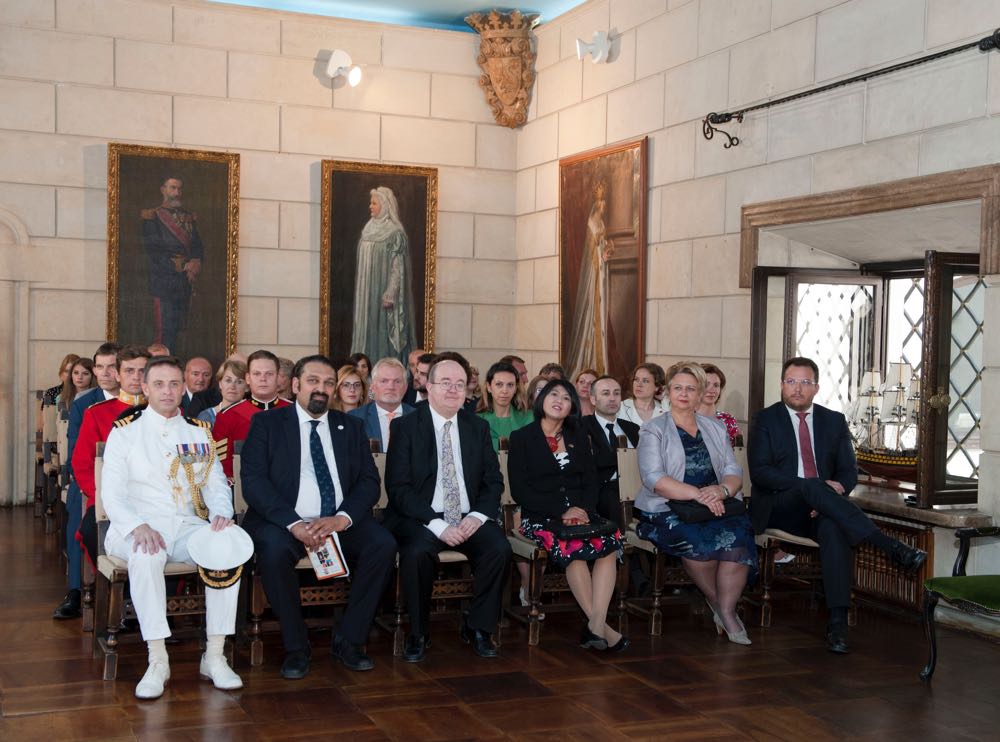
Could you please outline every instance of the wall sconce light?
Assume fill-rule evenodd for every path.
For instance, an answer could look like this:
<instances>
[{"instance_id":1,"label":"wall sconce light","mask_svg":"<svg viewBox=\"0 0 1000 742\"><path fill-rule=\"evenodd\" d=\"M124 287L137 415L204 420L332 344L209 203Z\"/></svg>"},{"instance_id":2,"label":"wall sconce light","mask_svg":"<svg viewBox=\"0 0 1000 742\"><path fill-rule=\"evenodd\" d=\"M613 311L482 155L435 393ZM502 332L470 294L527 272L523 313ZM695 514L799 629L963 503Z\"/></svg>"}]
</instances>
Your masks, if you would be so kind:
<instances>
[{"instance_id":1,"label":"wall sconce light","mask_svg":"<svg viewBox=\"0 0 1000 742\"><path fill-rule=\"evenodd\" d=\"M606 63L609 57L611 48L611 42L608 32L602 31L594 31L592 42L588 43L581 39L577 39L576 43L577 55L578 59L582 60L589 54L594 64Z\"/></svg>"},{"instance_id":2,"label":"wall sconce light","mask_svg":"<svg viewBox=\"0 0 1000 742\"><path fill-rule=\"evenodd\" d=\"M352 60L349 54L343 50L337 49L332 52L327 66L326 73L332 80L342 76L351 87L356 87L360 82L362 78L362 71L360 67L356 65L352 65Z\"/></svg>"}]
</instances>

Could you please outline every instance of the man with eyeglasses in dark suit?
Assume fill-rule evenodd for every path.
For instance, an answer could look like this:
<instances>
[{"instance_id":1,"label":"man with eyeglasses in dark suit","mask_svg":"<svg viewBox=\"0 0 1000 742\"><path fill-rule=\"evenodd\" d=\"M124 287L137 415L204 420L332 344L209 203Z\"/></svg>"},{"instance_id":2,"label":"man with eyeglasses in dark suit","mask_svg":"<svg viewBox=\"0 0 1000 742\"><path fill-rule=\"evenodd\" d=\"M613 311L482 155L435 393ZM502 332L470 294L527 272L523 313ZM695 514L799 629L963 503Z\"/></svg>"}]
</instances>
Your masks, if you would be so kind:
<instances>
[{"instance_id":1,"label":"man with eyeglasses in dark suit","mask_svg":"<svg viewBox=\"0 0 1000 742\"><path fill-rule=\"evenodd\" d=\"M848 497L857 483L857 465L851 436L844 415L812 402L819 389L818 366L810 358L795 357L784 362L781 379L781 401L760 411L753 420L748 443L748 462L752 484L751 519L756 534L769 527L818 541L825 594L829 617L827 639L829 651L841 654L849 652L847 619L853 574L853 547L866 542L885 552L893 562L908 571L917 571L927 558L927 553L884 535L875 523Z\"/></svg>"}]
</instances>

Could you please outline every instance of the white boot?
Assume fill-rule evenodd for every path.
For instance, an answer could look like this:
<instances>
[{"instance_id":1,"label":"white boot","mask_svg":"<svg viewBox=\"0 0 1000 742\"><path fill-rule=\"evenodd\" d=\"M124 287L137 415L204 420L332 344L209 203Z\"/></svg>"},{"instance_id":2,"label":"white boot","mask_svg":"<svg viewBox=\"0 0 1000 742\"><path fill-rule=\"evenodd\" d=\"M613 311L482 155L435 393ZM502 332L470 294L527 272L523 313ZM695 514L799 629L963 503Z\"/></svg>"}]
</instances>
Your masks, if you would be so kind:
<instances>
[{"instance_id":1,"label":"white boot","mask_svg":"<svg viewBox=\"0 0 1000 742\"><path fill-rule=\"evenodd\" d=\"M170 679L170 669L168 664L159 660L152 660L149 664L146 672L136 687L135 692L136 697L142 699L154 699L158 698L163 694L165 683Z\"/></svg>"},{"instance_id":2,"label":"white boot","mask_svg":"<svg viewBox=\"0 0 1000 742\"><path fill-rule=\"evenodd\" d=\"M200 674L203 678L211 680L217 689L226 690L238 689L243 687L242 679L229 667L224 656L217 654L210 655L206 653L202 656L200 664Z\"/></svg>"}]
</instances>

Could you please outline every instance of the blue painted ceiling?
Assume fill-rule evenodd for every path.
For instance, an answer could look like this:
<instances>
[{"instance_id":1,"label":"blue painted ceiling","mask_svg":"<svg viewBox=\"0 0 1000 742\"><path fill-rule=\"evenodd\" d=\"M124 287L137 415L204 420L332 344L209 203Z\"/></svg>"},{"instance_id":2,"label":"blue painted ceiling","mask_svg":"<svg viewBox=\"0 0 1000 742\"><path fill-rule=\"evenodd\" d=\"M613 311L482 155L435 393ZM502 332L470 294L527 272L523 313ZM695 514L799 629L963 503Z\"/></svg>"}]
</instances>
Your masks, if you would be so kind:
<instances>
[{"instance_id":1,"label":"blue painted ceiling","mask_svg":"<svg viewBox=\"0 0 1000 742\"><path fill-rule=\"evenodd\" d=\"M487 11L496 7L501 10L510 8L465 0L226 0L211 0L218 3L256 7L400 25L425 27L472 32L464 21L465 16L476 11ZM572 8L582 4L586 0L526 0L525 4L517 8L524 13L539 13L541 22L549 21Z\"/></svg>"}]
</instances>

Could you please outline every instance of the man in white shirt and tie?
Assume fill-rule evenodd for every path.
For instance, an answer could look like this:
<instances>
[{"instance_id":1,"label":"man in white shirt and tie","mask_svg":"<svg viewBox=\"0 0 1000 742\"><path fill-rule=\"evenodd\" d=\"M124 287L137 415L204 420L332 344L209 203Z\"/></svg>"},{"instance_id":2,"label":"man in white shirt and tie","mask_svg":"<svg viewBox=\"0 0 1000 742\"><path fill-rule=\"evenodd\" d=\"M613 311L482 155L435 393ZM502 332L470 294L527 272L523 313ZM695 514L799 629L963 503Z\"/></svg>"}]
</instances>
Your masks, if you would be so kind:
<instances>
[{"instance_id":1,"label":"man in white shirt and tie","mask_svg":"<svg viewBox=\"0 0 1000 742\"><path fill-rule=\"evenodd\" d=\"M309 670L311 649L302 612L296 563L311 549L319 548L330 534L336 532L352 576L349 603L334 633L330 653L350 670L361 671L373 668L373 662L363 651L382 592L394 567L396 544L390 533L374 520L371 513L380 496L379 477L361 421L327 407L338 380L331 360L318 354L299 360L293 369L292 388L296 403L254 415L241 454L241 480L244 497L249 507L243 523L254 541L259 569L269 604L279 618L286 655L280 673L287 679L301 679Z\"/></svg>"},{"instance_id":2,"label":"man in white shirt and tie","mask_svg":"<svg viewBox=\"0 0 1000 742\"><path fill-rule=\"evenodd\" d=\"M752 483L751 518L756 534L771 527L814 539L819 543L825 596L829 615L827 641L830 652L844 654L849 652L847 620L853 577L853 547L864 541L881 550L905 571L917 571L923 564L928 554L887 536L848 496L857 483L857 467L852 440L844 415L812 402L819 388L817 363L807 358L795 357L784 362L781 379L781 401L758 412L754 418L749 439L748 462Z\"/></svg>"},{"instance_id":3,"label":"man in white shirt and tie","mask_svg":"<svg viewBox=\"0 0 1000 742\"><path fill-rule=\"evenodd\" d=\"M503 588L511 553L510 545L497 523L503 482L486 421L462 409L465 399L466 373L460 364L452 360L442 360L430 367L427 384L428 404L391 423L391 442L386 461L386 487L390 505L386 521L400 545L400 576L410 620L410 629L404 650L404 661L422 662L429 642L430 600L440 552L447 549L459 551L469 557L474 577L474 595L468 616L462 624L461 636L480 657L494 657L498 654L491 638L500 616Z\"/></svg>"},{"instance_id":4,"label":"man in white shirt and tie","mask_svg":"<svg viewBox=\"0 0 1000 742\"><path fill-rule=\"evenodd\" d=\"M393 419L410 413L415 408L402 402L406 387L405 368L397 358L384 358L376 362L372 370L372 379L371 390L373 401L349 412L350 416L360 418L364 423L366 433L369 439L378 441L380 450L384 452L388 450L390 424Z\"/></svg>"}]
</instances>

